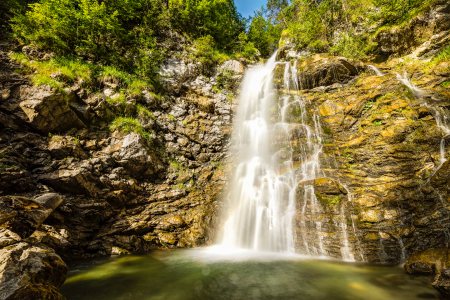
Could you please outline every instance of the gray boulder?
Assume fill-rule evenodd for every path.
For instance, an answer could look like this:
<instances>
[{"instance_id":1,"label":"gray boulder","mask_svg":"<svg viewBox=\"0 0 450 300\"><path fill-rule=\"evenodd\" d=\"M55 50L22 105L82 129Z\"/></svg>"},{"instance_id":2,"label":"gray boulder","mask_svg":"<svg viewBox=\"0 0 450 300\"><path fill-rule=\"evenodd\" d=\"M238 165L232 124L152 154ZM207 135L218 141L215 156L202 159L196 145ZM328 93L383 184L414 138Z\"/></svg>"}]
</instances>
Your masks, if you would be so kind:
<instances>
[{"instance_id":1,"label":"gray boulder","mask_svg":"<svg viewBox=\"0 0 450 300\"><path fill-rule=\"evenodd\" d=\"M125 136L123 139L117 140L104 150L102 151L106 154L110 156L134 178L149 178L154 176L165 168L155 153L149 148L146 140L139 134L134 132Z\"/></svg>"}]
</instances>

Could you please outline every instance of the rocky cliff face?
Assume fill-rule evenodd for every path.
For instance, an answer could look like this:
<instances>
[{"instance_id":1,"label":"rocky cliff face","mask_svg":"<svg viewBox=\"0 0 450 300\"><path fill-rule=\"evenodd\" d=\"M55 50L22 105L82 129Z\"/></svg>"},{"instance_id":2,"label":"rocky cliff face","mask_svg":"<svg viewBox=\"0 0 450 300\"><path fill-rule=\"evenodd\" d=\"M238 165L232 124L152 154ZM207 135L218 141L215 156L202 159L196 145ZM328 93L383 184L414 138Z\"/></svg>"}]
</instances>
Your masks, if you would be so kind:
<instances>
[{"instance_id":1,"label":"rocky cliff face","mask_svg":"<svg viewBox=\"0 0 450 300\"><path fill-rule=\"evenodd\" d=\"M64 85L64 91L58 91L47 85L34 86L25 75L19 75L13 71L22 67L0 51L0 212L0 254L2 258L0 266L0 299L63 299L56 289L64 282L67 267L57 254L66 259L102 255L121 254L158 248L193 247L212 242L219 204L217 200L224 186L235 96L244 69L241 63L232 60L219 68L205 68L199 63L189 63L177 58L168 58L161 67L162 84L166 92L163 99L146 92L140 97L128 96L124 103L114 103L106 100L118 96L120 79L112 78L88 84L82 81L69 81L56 72L50 76ZM143 106L151 113L138 114L139 121L144 129L152 134L147 138L136 132L126 133L109 131L109 124L113 119L136 109L137 104ZM51 59L35 50L24 47L23 52L31 59ZM217 76L226 76L226 89L217 90ZM27 280L17 276L20 272Z\"/></svg>"},{"instance_id":2,"label":"rocky cliff face","mask_svg":"<svg viewBox=\"0 0 450 300\"><path fill-rule=\"evenodd\" d=\"M412 274L438 274L434 286L448 297L447 261L448 229L450 225L448 140L449 128L448 123L450 96L448 89L450 74L449 61L432 64L432 57L448 44L448 4L439 3L437 7L413 20L411 27L422 19L430 21L434 29L427 33L426 44L414 43L400 46L384 37L378 43L393 56L376 67L347 59L325 55L313 55L297 58L288 57L285 61L290 67L280 64L275 71L279 101L273 108L274 121L287 112L285 118L290 124L288 141L274 141L276 149L292 148L294 168L301 164L305 154L301 144L311 142L307 132L295 124L308 124L320 138L313 142L322 144L322 151L318 159L324 176L310 182L301 182L296 190L297 212L295 217L296 235L296 248L298 252L386 264L401 264L409 257L406 270ZM402 33L391 31L391 40L403 39ZM402 58L394 58L405 51L410 54ZM431 255L421 255L422 251L431 251Z\"/></svg>"}]
</instances>

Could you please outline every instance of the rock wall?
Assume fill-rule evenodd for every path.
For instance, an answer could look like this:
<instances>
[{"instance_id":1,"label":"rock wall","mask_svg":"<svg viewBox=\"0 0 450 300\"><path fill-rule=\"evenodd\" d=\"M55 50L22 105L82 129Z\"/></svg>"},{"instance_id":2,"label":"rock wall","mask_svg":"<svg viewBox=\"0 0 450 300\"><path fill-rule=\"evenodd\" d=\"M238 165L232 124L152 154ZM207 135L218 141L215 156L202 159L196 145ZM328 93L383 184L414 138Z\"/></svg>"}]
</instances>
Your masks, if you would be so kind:
<instances>
[{"instance_id":1,"label":"rock wall","mask_svg":"<svg viewBox=\"0 0 450 300\"><path fill-rule=\"evenodd\" d=\"M448 42L448 38L444 41L439 41L444 33L445 36L450 27L450 4L445 0L437 0L424 12L420 14L405 25L387 29L382 29L378 31L374 39L379 45L382 52L389 54L408 54L415 50L418 46L427 47L433 47L438 50L444 44Z\"/></svg>"},{"instance_id":2,"label":"rock wall","mask_svg":"<svg viewBox=\"0 0 450 300\"><path fill-rule=\"evenodd\" d=\"M320 253L319 249L323 248L327 255L341 258L344 245L342 225L345 227L355 260L394 264L399 263L410 254L426 249L445 246L448 242L449 210L448 179L447 175L449 163L441 164L441 142L446 144L446 129L441 126L443 116L448 114L449 92L440 84L449 79L448 74L440 76L425 74L422 67L416 64L409 67L407 72L414 75L411 80L425 90L422 97L415 96L392 68L397 62L391 60L388 64L380 66L385 76L379 76L361 66L359 74L343 82L336 77L325 86L303 91L296 96L286 93L282 65L277 72L279 93L292 97L302 97L307 103L309 124L314 127L313 116L320 116L323 145L320 161L320 167L330 181L329 186L336 185L335 191L321 191L316 183L301 183L297 190L298 197L297 236L299 252L305 253L305 239L311 253ZM311 59L297 61L299 81L303 80L305 72L314 73L313 66L317 65L316 70L330 68L329 58L317 56L307 69L302 69L302 64ZM295 126L291 126L291 145L305 138ZM290 109L290 120L295 123L298 118L297 108L293 105ZM305 193L305 185L314 187L310 193ZM443 65L437 67L434 73L438 75L440 69L447 68ZM449 156L445 149L444 158Z\"/></svg>"},{"instance_id":3,"label":"rock wall","mask_svg":"<svg viewBox=\"0 0 450 300\"><path fill-rule=\"evenodd\" d=\"M64 299L56 290L64 281L67 268L59 256L67 259L126 253L161 248L194 247L210 243L214 240L221 193L232 158L228 157L233 111L236 106L235 94L242 76L243 66L238 61L231 61L218 68L206 69L199 63L188 63L175 57L167 59L161 69L162 85L166 91L162 99L147 91L138 97L128 95L125 103L115 103L107 100L118 96L120 80L116 78L104 78L88 85L81 81L69 81L59 73L50 75L64 86L64 93L47 86L34 86L25 75L19 75L13 71L23 67L11 60L4 51L0 52L0 254L3 258L0 267L0 299ZM109 123L115 118L136 110L137 105L143 105L150 113L138 115L139 121L151 137L145 137L138 133L110 132ZM25 47L23 53L34 59L51 59ZM226 88L217 89L217 76L225 76ZM18 278L20 272L26 279Z\"/></svg>"}]
</instances>

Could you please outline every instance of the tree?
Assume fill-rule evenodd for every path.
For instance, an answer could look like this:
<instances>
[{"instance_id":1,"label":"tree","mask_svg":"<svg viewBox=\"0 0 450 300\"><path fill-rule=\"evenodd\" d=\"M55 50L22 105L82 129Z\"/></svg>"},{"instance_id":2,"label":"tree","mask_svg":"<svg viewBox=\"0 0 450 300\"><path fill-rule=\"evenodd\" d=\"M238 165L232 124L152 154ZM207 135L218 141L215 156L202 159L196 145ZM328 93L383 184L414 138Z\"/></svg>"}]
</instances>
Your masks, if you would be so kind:
<instances>
[{"instance_id":1,"label":"tree","mask_svg":"<svg viewBox=\"0 0 450 300\"><path fill-rule=\"evenodd\" d=\"M275 50L278 44L281 34L281 28L272 23L271 18L264 18L264 7L261 7L261 10L255 12L255 16L252 18L251 23L249 27L248 36L250 42L254 43L255 47L259 50L262 56L266 58L270 56Z\"/></svg>"}]
</instances>

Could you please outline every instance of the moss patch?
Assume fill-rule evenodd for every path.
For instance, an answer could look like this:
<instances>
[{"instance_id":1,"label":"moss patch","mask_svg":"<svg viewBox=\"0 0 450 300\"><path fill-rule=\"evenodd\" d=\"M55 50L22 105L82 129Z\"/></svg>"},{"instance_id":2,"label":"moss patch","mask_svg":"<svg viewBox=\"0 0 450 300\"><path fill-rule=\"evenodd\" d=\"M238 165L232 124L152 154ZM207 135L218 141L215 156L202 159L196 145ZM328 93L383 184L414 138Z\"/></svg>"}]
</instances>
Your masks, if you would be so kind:
<instances>
[{"instance_id":1,"label":"moss patch","mask_svg":"<svg viewBox=\"0 0 450 300\"><path fill-rule=\"evenodd\" d=\"M332 198L330 198L322 197L322 195L318 193L315 193L315 194L317 198L321 203L330 205L335 204L337 204L341 202L342 201L342 197L340 196L339 195Z\"/></svg>"}]
</instances>

